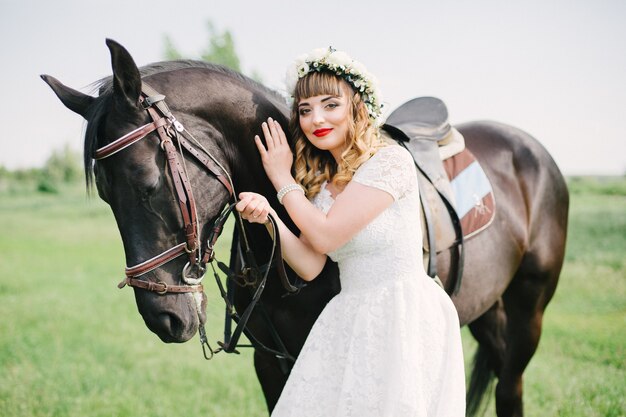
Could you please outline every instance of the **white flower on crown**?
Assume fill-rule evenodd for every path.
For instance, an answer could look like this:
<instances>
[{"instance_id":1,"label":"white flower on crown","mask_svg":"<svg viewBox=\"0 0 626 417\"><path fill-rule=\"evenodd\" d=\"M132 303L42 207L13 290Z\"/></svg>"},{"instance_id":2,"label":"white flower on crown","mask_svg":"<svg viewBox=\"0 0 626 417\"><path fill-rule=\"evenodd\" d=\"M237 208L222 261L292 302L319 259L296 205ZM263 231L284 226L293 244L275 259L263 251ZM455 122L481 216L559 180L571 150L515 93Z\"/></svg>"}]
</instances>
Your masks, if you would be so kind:
<instances>
[{"instance_id":1,"label":"white flower on crown","mask_svg":"<svg viewBox=\"0 0 626 417\"><path fill-rule=\"evenodd\" d=\"M360 93L368 111L370 117L375 123L379 123L382 111L382 105L376 79L373 75L368 72L364 65L352 59L349 55L342 51L337 51L331 47L327 49L323 48L316 48L308 54L301 55L296 58L291 66L288 68L285 81L287 90L292 96L298 80L311 72L327 70L336 74L353 86L356 91Z\"/></svg>"},{"instance_id":2,"label":"white flower on crown","mask_svg":"<svg viewBox=\"0 0 626 417\"><path fill-rule=\"evenodd\" d=\"M294 65L298 66L306 62L308 57L307 54L300 54L294 61Z\"/></svg>"},{"instance_id":3,"label":"white flower on crown","mask_svg":"<svg viewBox=\"0 0 626 417\"><path fill-rule=\"evenodd\" d=\"M343 51L335 51L329 55L329 61L337 65L338 66L348 67L349 66L353 63L353 59Z\"/></svg>"},{"instance_id":4,"label":"white flower on crown","mask_svg":"<svg viewBox=\"0 0 626 417\"><path fill-rule=\"evenodd\" d=\"M306 62L297 67L297 71L298 77L302 77L307 74L310 70L309 66Z\"/></svg>"},{"instance_id":5,"label":"white flower on crown","mask_svg":"<svg viewBox=\"0 0 626 417\"><path fill-rule=\"evenodd\" d=\"M357 73L367 73L367 70L364 65L357 61L353 61L351 64L351 68Z\"/></svg>"},{"instance_id":6,"label":"white flower on crown","mask_svg":"<svg viewBox=\"0 0 626 417\"><path fill-rule=\"evenodd\" d=\"M328 49L324 48L316 48L308 54L303 55L306 57L306 61L311 62L319 61L323 59L328 53Z\"/></svg>"}]
</instances>

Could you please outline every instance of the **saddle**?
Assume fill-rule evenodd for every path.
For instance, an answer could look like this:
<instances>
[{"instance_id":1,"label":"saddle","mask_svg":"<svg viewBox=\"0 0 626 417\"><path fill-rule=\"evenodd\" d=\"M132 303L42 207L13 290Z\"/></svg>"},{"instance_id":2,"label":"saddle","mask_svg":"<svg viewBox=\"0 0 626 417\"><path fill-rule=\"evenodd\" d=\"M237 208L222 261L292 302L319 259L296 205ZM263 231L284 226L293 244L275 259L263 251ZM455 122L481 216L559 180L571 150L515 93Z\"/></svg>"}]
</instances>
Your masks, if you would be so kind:
<instances>
[{"instance_id":1,"label":"saddle","mask_svg":"<svg viewBox=\"0 0 626 417\"><path fill-rule=\"evenodd\" d=\"M463 270L464 253L462 225L456 210L455 196L442 160L458 154L465 149L463 137L448 121L448 111L444 101L434 97L419 97L405 103L389 115L382 129L389 137L409 151L413 157L416 166L423 214L422 223L424 234L425 264L427 274L437 280L437 253L450 248L455 248L450 269L450 282L446 290L455 295L460 287Z\"/></svg>"}]
</instances>

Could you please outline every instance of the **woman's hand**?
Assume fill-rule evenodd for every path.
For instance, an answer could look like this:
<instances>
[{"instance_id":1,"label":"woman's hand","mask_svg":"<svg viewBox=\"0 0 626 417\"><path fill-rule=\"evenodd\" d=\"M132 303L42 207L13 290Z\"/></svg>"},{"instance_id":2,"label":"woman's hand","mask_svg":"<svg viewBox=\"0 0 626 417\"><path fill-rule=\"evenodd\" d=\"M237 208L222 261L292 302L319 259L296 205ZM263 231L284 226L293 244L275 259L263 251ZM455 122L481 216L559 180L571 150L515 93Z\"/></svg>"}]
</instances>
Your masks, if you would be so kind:
<instances>
[{"instance_id":1,"label":"woman's hand","mask_svg":"<svg viewBox=\"0 0 626 417\"><path fill-rule=\"evenodd\" d=\"M239 194L240 201L235 206L237 211L241 213L241 217L252 223L258 223L263 224L268 221L268 214L276 215L265 197L259 194L251 192L243 192Z\"/></svg>"},{"instance_id":2,"label":"woman's hand","mask_svg":"<svg viewBox=\"0 0 626 417\"><path fill-rule=\"evenodd\" d=\"M277 190L286 185L294 182L291 172L291 168L293 163L293 156L284 132L279 124L270 117L267 122L262 123L262 128L267 146L266 148L259 136L255 136L255 141L261 157L264 169L270 180Z\"/></svg>"}]
</instances>

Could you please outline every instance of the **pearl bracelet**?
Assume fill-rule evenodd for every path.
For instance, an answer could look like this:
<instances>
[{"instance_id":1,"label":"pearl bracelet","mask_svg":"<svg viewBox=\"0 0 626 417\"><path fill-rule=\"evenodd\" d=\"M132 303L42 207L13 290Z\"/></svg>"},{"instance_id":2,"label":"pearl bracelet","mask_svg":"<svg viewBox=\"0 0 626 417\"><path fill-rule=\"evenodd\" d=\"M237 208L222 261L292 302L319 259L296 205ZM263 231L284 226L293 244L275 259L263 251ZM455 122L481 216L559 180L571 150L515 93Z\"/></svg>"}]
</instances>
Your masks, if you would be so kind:
<instances>
[{"instance_id":1,"label":"pearl bracelet","mask_svg":"<svg viewBox=\"0 0 626 417\"><path fill-rule=\"evenodd\" d=\"M278 191L277 196L278 200L281 205L283 204L283 199L285 195L292 191L296 190L300 191L304 196L305 192L301 185L296 183L293 183L288 185L284 186Z\"/></svg>"}]
</instances>

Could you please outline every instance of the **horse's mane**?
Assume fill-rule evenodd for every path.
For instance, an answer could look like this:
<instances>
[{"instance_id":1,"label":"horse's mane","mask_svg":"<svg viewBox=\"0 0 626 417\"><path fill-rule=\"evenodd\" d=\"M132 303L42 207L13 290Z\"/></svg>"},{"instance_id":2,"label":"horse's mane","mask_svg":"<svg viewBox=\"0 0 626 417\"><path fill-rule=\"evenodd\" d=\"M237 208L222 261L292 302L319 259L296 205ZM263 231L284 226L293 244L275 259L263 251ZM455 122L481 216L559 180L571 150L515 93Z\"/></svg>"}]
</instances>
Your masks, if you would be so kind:
<instances>
[{"instance_id":1,"label":"horse's mane","mask_svg":"<svg viewBox=\"0 0 626 417\"><path fill-rule=\"evenodd\" d=\"M284 102L284 97L275 91L270 89L246 76L225 66L204 61L190 60L177 60L173 61L165 61L152 63L138 69L142 78L152 75L165 72L188 68L198 68L207 69L214 72L222 74L239 81L250 88L260 90L269 95ZM100 96L112 92L112 76L107 76L93 83L92 87L94 91L98 91Z\"/></svg>"},{"instance_id":2,"label":"horse's mane","mask_svg":"<svg viewBox=\"0 0 626 417\"><path fill-rule=\"evenodd\" d=\"M93 156L99 145L97 134L111 104L113 85L113 76L107 76L91 84L92 93L98 92L98 97L92 105L86 118L88 123L85 130L84 151L84 166L87 188L93 184ZM191 60L176 60L174 61L165 61L153 63L139 68L141 78L156 74L188 68L206 69L225 76L242 83L244 87L261 93L270 100L284 105L287 101L281 94L238 72L224 66L203 61Z\"/></svg>"}]
</instances>

